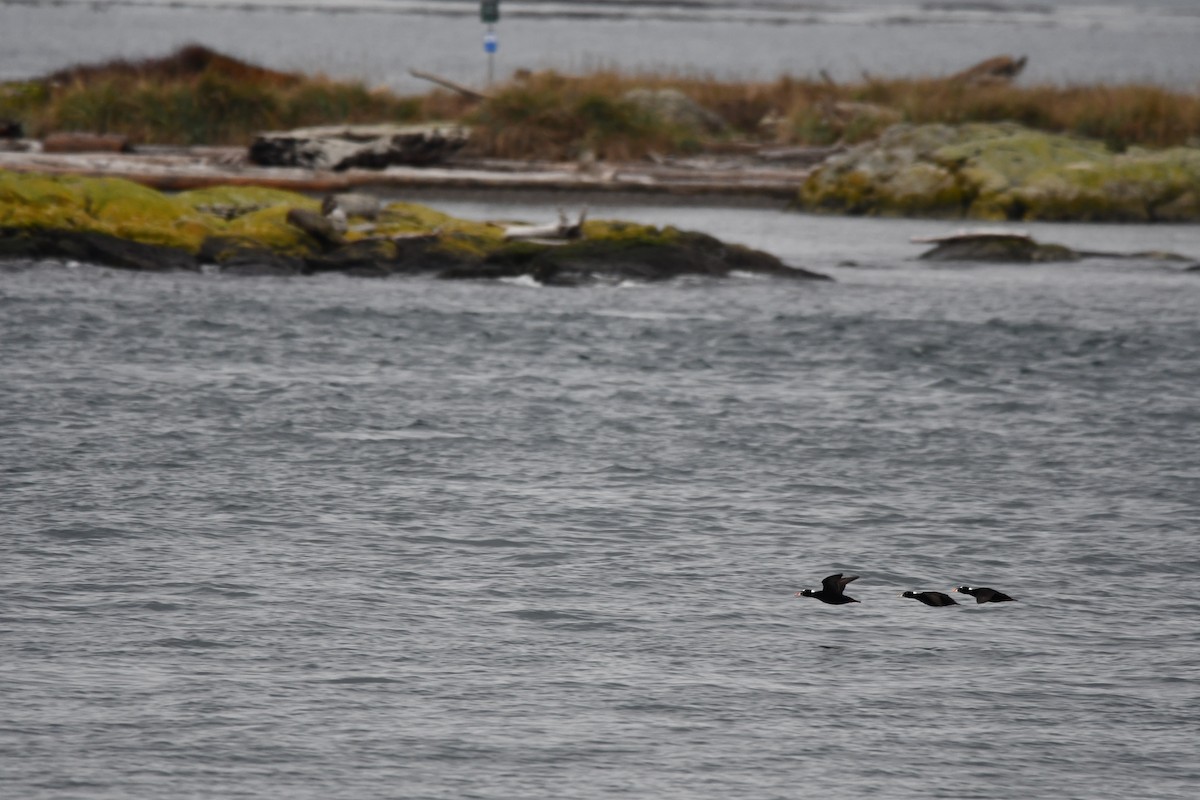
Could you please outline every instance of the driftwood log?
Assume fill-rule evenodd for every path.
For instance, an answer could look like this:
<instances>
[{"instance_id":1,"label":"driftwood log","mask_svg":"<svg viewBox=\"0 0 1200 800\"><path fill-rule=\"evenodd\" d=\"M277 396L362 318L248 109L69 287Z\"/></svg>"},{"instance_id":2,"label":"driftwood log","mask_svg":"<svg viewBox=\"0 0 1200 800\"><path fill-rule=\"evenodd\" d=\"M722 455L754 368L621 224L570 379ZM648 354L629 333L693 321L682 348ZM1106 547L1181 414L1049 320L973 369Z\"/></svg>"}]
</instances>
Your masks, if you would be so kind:
<instances>
[{"instance_id":1,"label":"driftwood log","mask_svg":"<svg viewBox=\"0 0 1200 800\"><path fill-rule=\"evenodd\" d=\"M114 134L96 134L80 132L61 132L48 135L42 142L42 151L48 153L127 153L133 149L127 137Z\"/></svg>"},{"instance_id":2,"label":"driftwood log","mask_svg":"<svg viewBox=\"0 0 1200 800\"><path fill-rule=\"evenodd\" d=\"M468 130L459 126L433 125L398 126L392 125L369 126L334 126L261 133L250 146L248 158L251 163L262 166L296 167L340 171L352 168L381 169L394 165L423 166L443 162L464 146L469 138Z\"/></svg>"},{"instance_id":3,"label":"driftwood log","mask_svg":"<svg viewBox=\"0 0 1200 800\"><path fill-rule=\"evenodd\" d=\"M1026 65L1028 59L1024 56L1016 57L1009 55L1001 55L980 62L952 76L950 81L974 85L993 85L1010 83L1019 75Z\"/></svg>"},{"instance_id":4,"label":"driftwood log","mask_svg":"<svg viewBox=\"0 0 1200 800\"><path fill-rule=\"evenodd\" d=\"M446 78L430 73L421 71L414 69L410 69L409 74L416 78L429 81L456 92L470 99L477 100L483 100L490 99L490 95Z\"/></svg>"}]
</instances>

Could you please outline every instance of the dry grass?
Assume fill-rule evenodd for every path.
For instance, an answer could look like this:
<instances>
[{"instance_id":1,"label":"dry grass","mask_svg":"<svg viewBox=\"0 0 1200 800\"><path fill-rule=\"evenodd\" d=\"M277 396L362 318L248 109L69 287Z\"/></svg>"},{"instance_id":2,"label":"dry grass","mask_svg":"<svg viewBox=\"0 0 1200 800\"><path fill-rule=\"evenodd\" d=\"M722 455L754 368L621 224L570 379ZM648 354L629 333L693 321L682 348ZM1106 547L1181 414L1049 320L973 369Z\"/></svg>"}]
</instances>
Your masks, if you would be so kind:
<instances>
[{"instance_id":1,"label":"dry grass","mask_svg":"<svg viewBox=\"0 0 1200 800\"><path fill-rule=\"evenodd\" d=\"M520 75L495 89L490 99L480 103L442 89L410 98L352 83L268 70L193 45L163 59L74 67L34 81L0 87L0 118L20 119L32 135L68 130L124 134L136 141L169 144L246 144L257 131L322 124L462 120L476 129L472 151L480 155L540 159L574 158L589 155L612 160L639 158L649 153L684 153L740 142L820 145L869 139L894 122L953 124L1012 120L1036 129L1100 139L1117 151L1131 146L1166 147L1200 140L1200 95L1146 85L1053 86L971 85L952 78L869 79L840 85L826 79L781 78L767 82L718 81L710 76L677 74L626 74L607 69L576 77L550 72ZM673 123L626 100L625 93L636 88L675 88L725 121L728 130L718 136Z\"/></svg>"},{"instance_id":2,"label":"dry grass","mask_svg":"<svg viewBox=\"0 0 1200 800\"><path fill-rule=\"evenodd\" d=\"M34 81L9 85L0 91L0 116L20 119L29 135L41 136L61 130L123 135L138 143L175 144L245 145L260 131L332 123L404 122L425 118L428 109L457 104L436 93L426 97L406 98L353 83L267 70L193 45L167 57L136 62L116 61L98 65L72 67Z\"/></svg>"},{"instance_id":3,"label":"dry grass","mask_svg":"<svg viewBox=\"0 0 1200 800\"><path fill-rule=\"evenodd\" d=\"M702 76L634 75L603 70L579 77L540 72L507 83L471 118L478 130L480 151L496 156L565 157L590 149L602 158L637 157L652 151L665 152L700 149L720 144L690 131L681 131L652 118L638 118L621 98L633 88L675 88L724 119L730 128L724 140L791 145L828 145L836 142L853 143L870 139L895 122L960 124L970 122L1015 121L1035 129L1099 139L1119 151L1131 146L1164 147L1195 143L1200 137L1200 96L1149 85L1054 86L972 85L950 79L874 79L845 84L785 77L769 82L728 82Z\"/></svg>"}]
</instances>

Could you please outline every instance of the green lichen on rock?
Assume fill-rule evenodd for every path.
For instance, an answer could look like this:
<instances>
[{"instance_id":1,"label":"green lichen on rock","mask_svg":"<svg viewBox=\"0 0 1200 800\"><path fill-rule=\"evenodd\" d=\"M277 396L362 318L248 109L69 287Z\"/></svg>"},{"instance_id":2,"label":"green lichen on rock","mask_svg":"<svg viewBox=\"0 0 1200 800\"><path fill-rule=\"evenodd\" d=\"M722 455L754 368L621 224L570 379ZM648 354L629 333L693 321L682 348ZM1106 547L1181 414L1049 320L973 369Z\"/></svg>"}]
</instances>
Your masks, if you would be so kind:
<instances>
[{"instance_id":1,"label":"green lichen on rock","mask_svg":"<svg viewBox=\"0 0 1200 800\"><path fill-rule=\"evenodd\" d=\"M0 171L0 227L19 229L46 227L73 229L87 224L88 216L84 210L82 196L76 186L54 177Z\"/></svg>"},{"instance_id":2,"label":"green lichen on rock","mask_svg":"<svg viewBox=\"0 0 1200 800\"><path fill-rule=\"evenodd\" d=\"M232 220L253 212L276 207L298 207L319 210L320 201L293 192L266 187L246 186L217 186L186 191L174 196L179 204L199 212L227 220Z\"/></svg>"},{"instance_id":3,"label":"green lichen on rock","mask_svg":"<svg viewBox=\"0 0 1200 800\"><path fill-rule=\"evenodd\" d=\"M810 176L801 189L797 204L802 210L885 216L963 217L986 220L1127 221L1200 221L1200 148L1176 148L1160 151L1132 150L1122 154L1112 153L1100 142L1034 131L1011 123L996 124L893 126L875 142L867 143L828 160Z\"/></svg>"},{"instance_id":4,"label":"green lichen on rock","mask_svg":"<svg viewBox=\"0 0 1200 800\"><path fill-rule=\"evenodd\" d=\"M683 274L722 275L737 270L799 278L823 276L788 267L771 255L721 241L703 234L617 222L596 221L585 224L583 239L567 242L506 241L504 225L458 219L418 204L398 202L370 210L370 217L352 217L344 234L337 231L317 199L290 192L254 187L220 187L168 195L126 180L42 175L0 171L0 257L70 258L132 269L199 269L210 266L229 272L261 274L304 274L327 271L376 276L424 272L454 278L482 278L529 274L546 283L575 284L610 279L660 280Z\"/></svg>"}]
</instances>

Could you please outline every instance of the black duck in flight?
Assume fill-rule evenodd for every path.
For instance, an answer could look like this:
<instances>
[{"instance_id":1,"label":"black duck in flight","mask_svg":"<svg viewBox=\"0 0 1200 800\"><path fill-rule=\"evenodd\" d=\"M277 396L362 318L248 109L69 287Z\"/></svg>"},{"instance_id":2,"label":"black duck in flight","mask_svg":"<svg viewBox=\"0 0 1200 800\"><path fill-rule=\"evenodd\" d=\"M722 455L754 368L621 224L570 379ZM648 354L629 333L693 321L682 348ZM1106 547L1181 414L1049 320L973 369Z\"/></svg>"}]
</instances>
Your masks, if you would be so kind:
<instances>
[{"instance_id":1,"label":"black duck in flight","mask_svg":"<svg viewBox=\"0 0 1200 800\"><path fill-rule=\"evenodd\" d=\"M951 591L970 595L975 597L977 603L981 603L1014 601L1015 599L1000 591L985 587L981 587L959 586Z\"/></svg>"},{"instance_id":2,"label":"black duck in flight","mask_svg":"<svg viewBox=\"0 0 1200 800\"><path fill-rule=\"evenodd\" d=\"M905 598L910 598L918 600L926 605L933 606L941 606L958 605L957 601L945 593L934 591L924 591L920 592L904 591L901 596Z\"/></svg>"},{"instance_id":3,"label":"black duck in flight","mask_svg":"<svg viewBox=\"0 0 1200 800\"><path fill-rule=\"evenodd\" d=\"M812 597L828 604L841 604L856 603L860 601L844 594L845 586L852 581L857 580L859 576L849 576L845 577L840 573L825 577L822 582L822 589L815 591L808 589L804 589L796 593L796 597Z\"/></svg>"}]
</instances>

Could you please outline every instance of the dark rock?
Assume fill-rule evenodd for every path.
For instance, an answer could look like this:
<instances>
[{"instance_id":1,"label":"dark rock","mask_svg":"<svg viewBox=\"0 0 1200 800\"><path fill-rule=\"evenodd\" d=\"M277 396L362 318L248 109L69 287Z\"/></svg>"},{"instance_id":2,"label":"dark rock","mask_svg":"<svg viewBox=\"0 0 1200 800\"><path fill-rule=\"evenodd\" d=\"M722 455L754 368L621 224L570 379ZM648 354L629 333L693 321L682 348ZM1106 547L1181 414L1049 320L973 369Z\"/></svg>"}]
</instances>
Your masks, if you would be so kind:
<instances>
[{"instance_id":1,"label":"dark rock","mask_svg":"<svg viewBox=\"0 0 1200 800\"><path fill-rule=\"evenodd\" d=\"M0 119L0 139L19 139L24 137L24 131L22 123L18 120L6 119Z\"/></svg>"},{"instance_id":2,"label":"dark rock","mask_svg":"<svg viewBox=\"0 0 1200 800\"><path fill-rule=\"evenodd\" d=\"M398 247L394 242L388 239L365 239L346 244L329 252L305 258L306 272L324 272L329 271L352 272L356 274L387 274L391 272L390 265L397 261Z\"/></svg>"},{"instance_id":3,"label":"dark rock","mask_svg":"<svg viewBox=\"0 0 1200 800\"><path fill-rule=\"evenodd\" d=\"M830 280L828 276L788 266L772 255L743 246L726 244L705 233L677 233L667 242L640 241L586 240L550 247L527 242L512 243L490 254L479 265L463 265L442 272L444 278L495 278L528 275L546 285L570 286L629 280L649 282L667 280L685 275L722 277L738 271L788 278Z\"/></svg>"},{"instance_id":4,"label":"dark rock","mask_svg":"<svg viewBox=\"0 0 1200 800\"><path fill-rule=\"evenodd\" d=\"M197 260L202 264L214 264L220 267L222 273L242 275L295 275L304 273L304 263L301 259L276 252L250 239L242 237L231 237L213 236L204 240L197 255Z\"/></svg>"},{"instance_id":5,"label":"dark rock","mask_svg":"<svg viewBox=\"0 0 1200 800\"><path fill-rule=\"evenodd\" d=\"M10 230L0 230L0 256L13 257L66 259L140 271L199 270L198 261L190 253L172 247L144 244L95 232L56 230Z\"/></svg>"},{"instance_id":6,"label":"dark rock","mask_svg":"<svg viewBox=\"0 0 1200 800\"><path fill-rule=\"evenodd\" d=\"M922 260L937 261L961 261L1007 263L1037 263L1078 261L1081 256L1076 251L1061 245L1039 243L1026 236L1015 234L978 234L949 237L936 243L934 248L918 257Z\"/></svg>"},{"instance_id":7,"label":"dark rock","mask_svg":"<svg viewBox=\"0 0 1200 800\"><path fill-rule=\"evenodd\" d=\"M451 251L439 246L437 236L431 237L407 237L393 240L397 249L396 258L390 266L392 273L414 274L432 272L448 278L445 272L467 267L478 267L481 259L459 252Z\"/></svg>"},{"instance_id":8,"label":"dark rock","mask_svg":"<svg viewBox=\"0 0 1200 800\"><path fill-rule=\"evenodd\" d=\"M968 230L941 237L914 238L914 242L934 244L934 248L918 257L922 260L1009 263L1032 263L1073 262L1085 259L1142 260L1177 262L1190 260L1173 252L1154 250L1150 251L1122 252L1077 250L1062 245L1037 242L1024 232L994 230Z\"/></svg>"}]
</instances>

